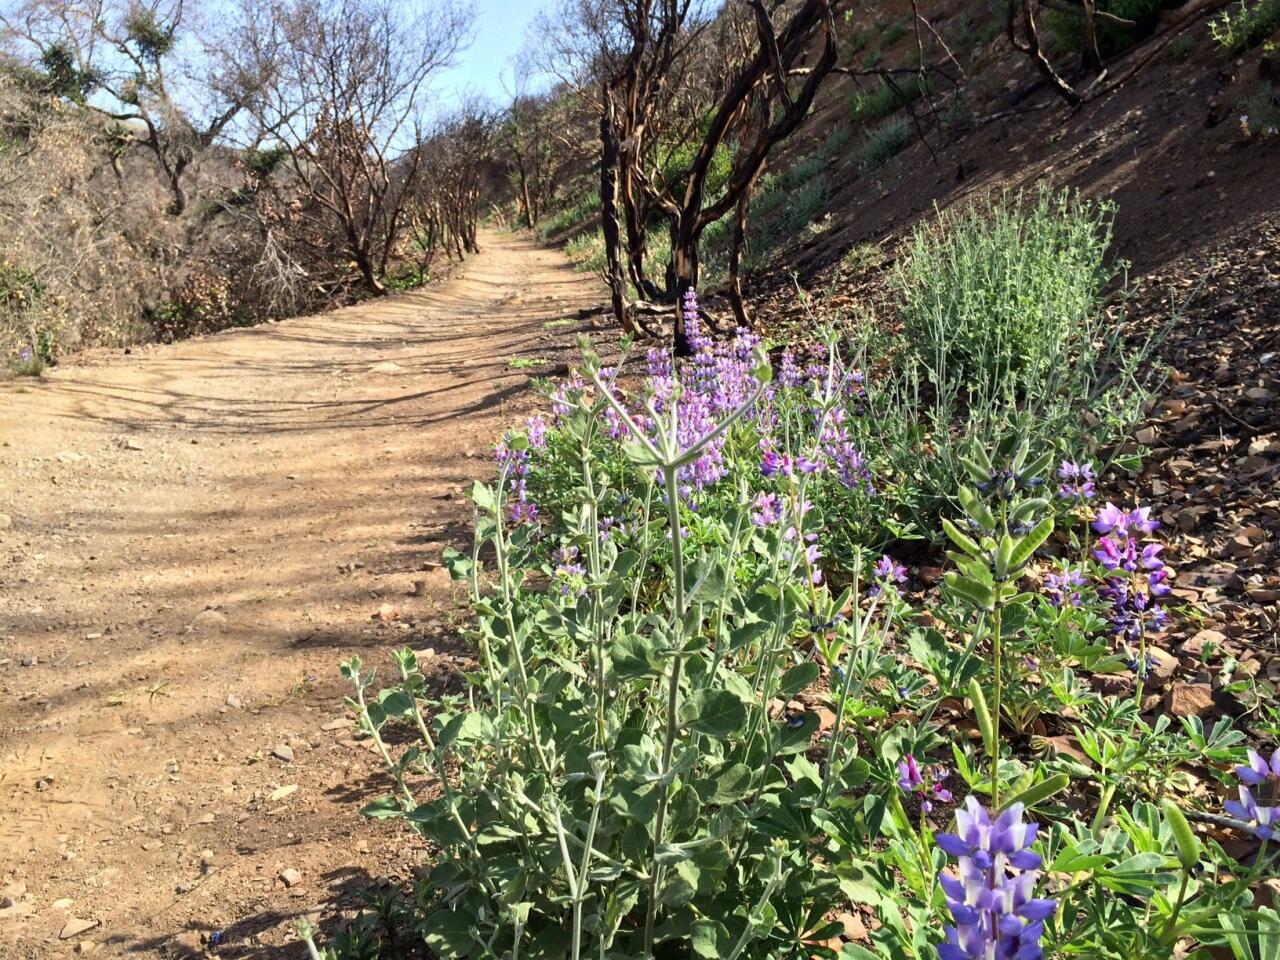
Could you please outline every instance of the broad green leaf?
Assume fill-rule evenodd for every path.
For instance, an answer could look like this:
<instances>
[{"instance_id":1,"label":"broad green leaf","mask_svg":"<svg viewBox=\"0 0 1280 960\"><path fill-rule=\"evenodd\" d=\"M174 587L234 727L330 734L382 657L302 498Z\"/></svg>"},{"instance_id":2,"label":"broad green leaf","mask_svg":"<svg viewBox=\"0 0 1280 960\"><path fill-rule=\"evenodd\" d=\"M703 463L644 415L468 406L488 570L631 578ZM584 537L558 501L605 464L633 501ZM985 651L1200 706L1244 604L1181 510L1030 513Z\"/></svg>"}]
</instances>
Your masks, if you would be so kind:
<instances>
[{"instance_id":1,"label":"broad green leaf","mask_svg":"<svg viewBox=\"0 0 1280 960\"><path fill-rule=\"evenodd\" d=\"M746 720L746 710L741 700L732 694L722 690L697 690L681 706L681 717L685 725L692 731L720 739L724 739L731 733L743 727Z\"/></svg>"},{"instance_id":2,"label":"broad green leaf","mask_svg":"<svg viewBox=\"0 0 1280 960\"><path fill-rule=\"evenodd\" d=\"M810 686L820 676L820 667L816 662L806 661L790 668L782 677L776 696L783 699L790 699Z\"/></svg>"},{"instance_id":3,"label":"broad green leaf","mask_svg":"<svg viewBox=\"0 0 1280 960\"><path fill-rule=\"evenodd\" d=\"M386 819L399 818L405 816L399 801L396 797L387 796L370 802L361 809L361 816L372 819Z\"/></svg>"}]
</instances>

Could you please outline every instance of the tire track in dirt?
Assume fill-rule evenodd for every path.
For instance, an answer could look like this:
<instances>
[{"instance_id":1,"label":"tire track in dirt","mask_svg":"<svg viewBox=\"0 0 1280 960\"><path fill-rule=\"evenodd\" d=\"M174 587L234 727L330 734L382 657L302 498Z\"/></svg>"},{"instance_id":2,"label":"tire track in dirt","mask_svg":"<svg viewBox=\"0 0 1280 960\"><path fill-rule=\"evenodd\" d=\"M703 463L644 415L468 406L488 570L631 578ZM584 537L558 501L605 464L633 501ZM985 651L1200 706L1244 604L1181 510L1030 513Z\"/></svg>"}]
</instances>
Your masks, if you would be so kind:
<instances>
[{"instance_id":1,"label":"tire track in dirt","mask_svg":"<svg viewBox=\"0 0 1280 960\"><path fill-rule=\"evenodd\" d=\"M492 233L459 276L425 290L333 312L135 352L88 354L36 381L0 385L0 898L0 956L41 958L70 955L83 944L97 956L196 956L212 931L222 931L221 957L281 956L296 920L412 864L402 829L360 821L358 805L388 790L375 757L344 728L338 663L355 653L385 666L392 646L436 649L449 670L451 590L436 562L444 544L468 542L471 516L462 492L472 478L492 476L488 451L506 420L529 402L529 370L509 368L512 357L546 357L545 375L570 358L572 336L583 324L544 326L601 300L596 284L526 236ZM279 878L288 869L301 875L292 887Z\"/></svg>"}]
</instances>

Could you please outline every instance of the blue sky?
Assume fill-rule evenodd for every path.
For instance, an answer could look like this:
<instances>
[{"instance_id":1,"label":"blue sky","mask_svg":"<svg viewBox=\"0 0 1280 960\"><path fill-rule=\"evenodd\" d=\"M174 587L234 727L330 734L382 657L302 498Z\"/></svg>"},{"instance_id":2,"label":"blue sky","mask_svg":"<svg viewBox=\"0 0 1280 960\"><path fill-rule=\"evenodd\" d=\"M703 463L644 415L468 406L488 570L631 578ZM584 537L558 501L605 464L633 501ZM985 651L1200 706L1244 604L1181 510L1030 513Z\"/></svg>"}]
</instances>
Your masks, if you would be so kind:
<instances>
[{"instance_id":1,"label":"blue sky","mask_svg":"<svg viewBox=\"0 0 1280 960\"><path fill-rule=\"evenodd\" d=\"M506 99L502 84L503 75L510 87L510 60L522 45L526 29L538 11L551 5L551 0L473 0L477 13L474 43L460 57L458 66L438 77L434 86L437 91L449 99L469 89L485 94L499 102Z\"/></svg>"}]
</instances>

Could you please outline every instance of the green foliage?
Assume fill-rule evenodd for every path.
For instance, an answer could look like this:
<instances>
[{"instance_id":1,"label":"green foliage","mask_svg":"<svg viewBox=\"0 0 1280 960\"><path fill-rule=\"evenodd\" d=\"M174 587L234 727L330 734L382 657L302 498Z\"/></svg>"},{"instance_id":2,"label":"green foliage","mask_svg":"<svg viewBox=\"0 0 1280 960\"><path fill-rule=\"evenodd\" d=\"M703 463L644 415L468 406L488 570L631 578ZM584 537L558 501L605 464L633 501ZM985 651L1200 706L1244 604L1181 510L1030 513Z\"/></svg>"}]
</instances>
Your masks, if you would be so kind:
<instances>
[{"instance_id":1,"label":"green foliage","mask_svg":"<svg viewBox=\"0 0 1280 960\"><path fill-rule=\"evenodd\" d=\"M847 251L841 259L841 266L844 271L850 274L857 274L880 265L884 262L885 255L880 246L874 243L856 244Z\"/></svg>"},{"instance_id":2,"label":"green foliage","mask_svg":"<svg viewBox=\"0 0 1280 960\"><path fill-rule=\"evenodd\" d=\"M901 151L909 141L909 124L905 118L900 117L888 120L867 132L864 137L861 149L861 172L865 174L876 170Z\"/></svg>"},{"instance_id":3,"label":"green foliage","mask_svg":"<svg viewBox=\"0 0 1280 960\"><path fill-rule=\"evenodd\" d=\"M569 200L548 220L539 226L539 235L545 240L557 238L574 229L579 228L598 217L601 203L598 190L586 191Z\"/></svg>"},{"instance_id":4,"label":"green foliage","mask_svg":"<svg viewBox=\"0 0 1280 960\"><path fill-rule=\"evenodd\" d=\"M77 102L82 102L100 84L100 77L91 70L81 70L73 52L65 44L52 44L41 53L40 64L45 76L44 86L51 95L68 99Z\"/></svg>"},{"instance_id":5,"label":"green foliage","mask_svg":"<svg viewBox=\"0 0 1280 960\"><path fill-rule=\"evenodd\" d=\"M917 72L892 78L881 77L871 91L858 91L851 95L849 102L850 112L854 121L882 119L928 92L931 84Z\"/></svg>"},{"instance_id":6,"label":"green foliage","mask_svg":"<svg viewBox=\"0 0 1280 960\"><path fill-rule=\"evenodd\" d=\"M854 347L864 367L885 371L868 395L868 413L883 427L875 446L899 478L900 515L926 530L936 527L963 476L961 440L969 437L990 445L1016 427L1023 430L1036 448L1052 447L1071 460L1088 454L1123 436L1140 414L1147 395L1138 376L1148 354L1145 348L1127 349L1102 305L1103 291L1117 268L1106 261L1111 211L1044 189L1031 196L1013 195L940 217L935 225L918 229L891 274L902 323L901 335L881 333L873 323L856 326Z\"/></svg>"},{"instance_id":7,"label":"green foliage","mask_svg":"<svg viewBox=\"0 0 1280 960\"><path fill-rule=\"evenodd\" d=\"M127 36L137 47L140 57L154 67L158 65L161 59L172 51L175 43L175 23L163 23L155 11L142 5L135 5L131 9L125 25Z\"/></svg>"},{"instance_id":8,"label":"green foliage","mask_svg":"<svg viewBox=\"0 0 1280 960\"><path fill-rule=\"evenodd\" d=\"M960 212L941 214L936 225L917 229L894 282L902 297L904 330L937 388L945 390L950 383L960 382L979 393L1017 398L1046 385L1048 376L1090 352L1103 292L1114 271L1104 260L1110 241L1111 207L1086 204L1069 195L1042 188L1035 196L1009 195Z\"/></svg>"},{"instance_id":9,"label":"green foliage","mask_svg":"<svg viewBox=\"0 0 1280 960\"><path fill-rule=\"evenodd\" d=\"M908 22L899 20L888 25L883 31L880 36L879 47L882 51L891 47L904 37L908 33L909 29Z\"/></svg>"},{"instance_id":10,"label":"green foliage","mask_svg":"<svg viewBox=\"0 0 1280 960\"><path fill-rule=\"evenodd\" d=\"M1210 23L1211 34L1215 41L1230 51L1235 52L1257 45L1280 29L1280 0L1240 0L1238 6L1229 7Z\"/></svg>"},{"instance_id":11,"label":"green foliage","mask_svg":"<svg viewBox=\"0 0 1280 960\"><path fill-rule=\"evenodd\" d=\"M1098 0L1095 7L1099 12L1108 13L1132 23L1132 25L1121 24L1106 18L1096 18L1095 23L1098 51L1103 59L1107 59L1123 51L1152 33L1156 27L1160 10L1165 5L1164 0ZM1046 9L1046 22L1053 31L1059 47L1077 52L1083 51L1087 42L1085 24L1082 7L1055 7Z\"/></svg>"},{"instance_id":12,"label":"green foliage","mask_svg":"<svg viewBox=\"0 0 1280 960\"><path fill-rule=\"evenodd\" d=\"M1271 138L1280 135L1280 90L1268 82L1260 80L1247 96L1240 102L1241 122L1247 135L1252 137Z\"/></svg>"}]
</instances>

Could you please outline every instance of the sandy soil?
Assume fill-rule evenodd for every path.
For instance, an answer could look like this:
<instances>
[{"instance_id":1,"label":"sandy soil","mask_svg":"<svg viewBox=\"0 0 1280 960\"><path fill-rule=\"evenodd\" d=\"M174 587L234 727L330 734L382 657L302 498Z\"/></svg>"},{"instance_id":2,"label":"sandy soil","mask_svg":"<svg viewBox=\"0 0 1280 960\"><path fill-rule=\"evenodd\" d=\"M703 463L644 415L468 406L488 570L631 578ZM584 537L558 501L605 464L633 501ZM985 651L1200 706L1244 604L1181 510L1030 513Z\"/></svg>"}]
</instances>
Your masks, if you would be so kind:
<instances>
[{"instance_id":1,"label":"sandy soil","mask_svg":"<svg viewBox=\"0 0 1280 960\"><path fill-rule=\"evenodd\" d=\"M350 907L359 888L409 872L416 857L400 828L364 822L356 812L363 799L388 792L376 757L351 737L337 665L352 654L383 665L392 646L436 649L449 665L452 603L448 578L436 565L443 545L468 543L471 513L462 493L473 478L491 476L490 449L503 424L530 401L529 376L557 372L581 324L544 326L600 299L594 283L526 237L491 234L459 277L423 291L335 312L135 352L87 355L34 381L0 386L0 957L196 955L213 939L220 957L282 956L298 915L329 917ZM538 371L508 367L517 356L548 359Z\"/></svg>"}]
</instances>

